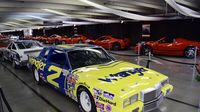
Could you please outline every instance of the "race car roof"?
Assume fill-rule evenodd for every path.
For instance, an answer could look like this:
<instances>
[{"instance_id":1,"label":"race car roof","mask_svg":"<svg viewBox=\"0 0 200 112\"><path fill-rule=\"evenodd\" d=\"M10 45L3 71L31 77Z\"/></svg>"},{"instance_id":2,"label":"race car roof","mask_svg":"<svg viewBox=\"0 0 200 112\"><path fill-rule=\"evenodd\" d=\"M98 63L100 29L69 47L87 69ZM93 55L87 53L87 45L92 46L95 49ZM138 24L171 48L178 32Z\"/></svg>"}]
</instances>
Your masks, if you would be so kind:
<instances>
[{"instance_id":1,"label":"race car roof","mask_svg":"<svg viewBox=\"0 0 200 112\"><path fill-rule=\"evenodd\" d=\"M59 49L72 50L80 49L87 48L102 48L99 46L87 44L66 44L64 45L58 45L55 47Z\"/></svg>"}]
</instances>

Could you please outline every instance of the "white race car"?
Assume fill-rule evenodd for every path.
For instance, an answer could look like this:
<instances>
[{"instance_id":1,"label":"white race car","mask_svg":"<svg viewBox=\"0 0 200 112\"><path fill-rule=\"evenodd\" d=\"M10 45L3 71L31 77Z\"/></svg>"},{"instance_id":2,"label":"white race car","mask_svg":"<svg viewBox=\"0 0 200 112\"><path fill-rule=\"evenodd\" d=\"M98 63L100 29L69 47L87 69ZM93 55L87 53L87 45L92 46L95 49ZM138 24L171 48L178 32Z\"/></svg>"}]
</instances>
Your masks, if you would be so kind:
<instances>
[{"instance_id":1,"label":"white race car","mask_svg":"<svg viewBox=\"0 0 200 112\"><path fill-rule=\"evenodd\" d=\"M43 45L37 41L29 40L18 40L16 41L11 41L9 45L5 48L1 49L3 54L3 60L8 60L12 62L12 66L15 68L19 67L20 66L27 66L27 64L29 56L37 56L43 48Z\"/></svg>"}]
</instances>

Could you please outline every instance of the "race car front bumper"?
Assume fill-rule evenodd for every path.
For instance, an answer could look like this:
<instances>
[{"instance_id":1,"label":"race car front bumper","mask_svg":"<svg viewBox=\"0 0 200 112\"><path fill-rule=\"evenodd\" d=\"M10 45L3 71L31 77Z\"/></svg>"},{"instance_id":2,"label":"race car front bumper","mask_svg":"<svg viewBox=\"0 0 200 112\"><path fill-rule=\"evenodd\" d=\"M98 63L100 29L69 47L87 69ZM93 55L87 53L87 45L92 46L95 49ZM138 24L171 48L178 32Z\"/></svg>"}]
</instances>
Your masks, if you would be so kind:
<instances>
[{"instance_id":1,"label":"race car front bumper","mask_svg":"<svg viewBox=\"0 0 200 112\"><path fill-rule=\"evenodd\" d=\"M151 101L146 102L139 100L127 107L120 111L121 112L148 112L154 110L159 107L159 106L163 101L165 98L167 96L172 92L173 88L173 86L169 84L165 85L165 86L161 88L161 92L159 96L154 99L150 100Z\"/></svg>"}]
</instances>

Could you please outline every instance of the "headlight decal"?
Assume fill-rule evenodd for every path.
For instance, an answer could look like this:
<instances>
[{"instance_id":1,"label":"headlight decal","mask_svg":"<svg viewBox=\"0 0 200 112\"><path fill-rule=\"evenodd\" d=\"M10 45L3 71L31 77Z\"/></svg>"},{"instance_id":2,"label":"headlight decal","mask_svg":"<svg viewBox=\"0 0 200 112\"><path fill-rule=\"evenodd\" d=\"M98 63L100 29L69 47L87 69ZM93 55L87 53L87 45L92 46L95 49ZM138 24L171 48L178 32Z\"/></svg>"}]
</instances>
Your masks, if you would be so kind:
<instances>
[{"instance_id":1,"label":"headlight decal","mask_svg":"<svg viewBox=\"0 0 200 112\"><path fill-rule=\"evenodd\" d=\"M169 79L168 78L166 79L161 82L162 86L164 86L169 83Z\"/></svg>"},{"instance_id":2,"label":"headlight decal","mask_svg":"<svg viewBox=\"0 0 200 112\"><path fill-rule=\"evenodd\" d=\"M138 94L136 94L128 98L123 101L123 108L124 108L132 104L138 100Z\"/></svg>"}]
</instances>

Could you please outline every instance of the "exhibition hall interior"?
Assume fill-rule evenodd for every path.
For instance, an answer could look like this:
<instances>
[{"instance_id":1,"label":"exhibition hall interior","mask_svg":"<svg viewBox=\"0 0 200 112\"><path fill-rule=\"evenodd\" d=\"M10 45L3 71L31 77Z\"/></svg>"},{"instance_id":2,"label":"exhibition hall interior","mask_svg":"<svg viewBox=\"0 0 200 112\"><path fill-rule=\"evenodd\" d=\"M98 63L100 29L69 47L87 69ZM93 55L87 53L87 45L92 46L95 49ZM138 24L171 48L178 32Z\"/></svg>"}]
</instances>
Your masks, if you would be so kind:
<instances>
[{"instance_id":1,"label":"exhibition hall interior","mask_svg":"<svg viewBox=\"0 0 200 112\"><path fill-rule=\"evenodd\" d=\"M200 0L0 0L0 112L200 112L200 29Z\"/></svg>"}]
</instances>

